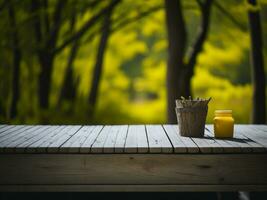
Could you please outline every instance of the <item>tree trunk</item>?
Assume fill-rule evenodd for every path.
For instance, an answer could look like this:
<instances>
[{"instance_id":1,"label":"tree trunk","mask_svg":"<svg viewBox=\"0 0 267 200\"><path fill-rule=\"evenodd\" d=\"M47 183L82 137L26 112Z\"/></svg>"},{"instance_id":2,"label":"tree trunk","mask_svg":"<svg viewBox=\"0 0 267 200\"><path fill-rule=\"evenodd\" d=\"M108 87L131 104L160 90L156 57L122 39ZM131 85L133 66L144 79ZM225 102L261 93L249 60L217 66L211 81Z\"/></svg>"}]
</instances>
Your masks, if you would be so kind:
<instances>
[{"instance_id":1,"label":"tree trunk","mask_svg":"<svg viewBox=\"0 0 267 200\"><path fill-rule=\"evenodd\" d=\"M49 106L49 97L51 86L52 71L53 67L54 57L48 53L42 53L42 55L39 55L39 60L41 68L41 70L39 76L39 88L38 92L39 96L39 104L42 109L47 109Z\"/></svg>"},{"instance_id":2,"label":"tree trunk","mask_svg":"<svg viewBox=\"0 0 267 200\"><path fill-rule=\"evenodd\" d=\"M186 85L188 88L186 89L188 94L191 94L191 80L194 74L194 69L197 62L197 58L203 48L203 46L207 38L209 30L210 23L210 19L211 11L213 0L207 0L205 1L196 1L198 2L201 13L201 20L195 42L190 50L189 55L189 60L187 64L187 70L186 81L187 81Z\"/></svg>"},{"instance_id":3,"label":"tree trunk","mask_svg":"<svg viewBox=\"0 0 267 200\"><path fill-rule=\"evenodd\" d=\"M8 11L10 23L12 31L11 38L12 43L13 59L12 79L12 96L10 110L10 118L12 119L16 117L17 115L17 104L19 100L20 96L20 90L19 83L20 71L21 55L21 51L19 45L18 33L17 28L16 19L12 2L10 3L9 4Z\"/></svg>"},{"instance_id":4,"label":"tree trunk","mask_svg":"<svg viewBox=\"0 0 267 200\"><path fill-rule=\"evenodd\" d=\"M63 79L63 82L59 98L58 102L58 106L60 106L64 100L65 100L69 101L73 103L76 95L76 84L74 80L73 65L74 62L77 55L80 43L78 38L76 41L75 39L71 48L67 64L66 69L65 75ZM72 18L71 17L70 23L70 27L69 34L73 34L74 28L75 30L76 20L76 12L77 12L74 7L73 9Z\"/></svg>"},{"instance_id":5,"label":"tree trunk","mask_svg":"<svg viewBox=\"0 0 267 200\"><path fill-rule=\"evenodd\" d=\"M167 95L168 103L167 109L168 113L167 118L168 116L168 123L177 123L175 112L175 99L179 98L182 96L187 96L190 94L186 94L185 87L184 83L185 67L183 60L185 51L186 39L186 34L185 25L182 13L182 9L180 0L165 0L166 18L167 29L168 37L168 52L169 54L167 68Z\"/></svg>"},{"instance_id":6,"label":"tree trunk","mask_svg":"<svg viewBox=\"0 0 267 200\"><path fill-rule=\"evenodd\" d=\"M75 41L71 49L66 69L65 76L63 82L62 88L60 94L58 105L62 104L63 101L66 100L73 102L75 98L76 94L76 84L74 79L73 66L74 61L77 54L79 45L79 41Z\"/></svg>"},{"instance_id":7,"label":"tree trunk","mask_svg":"<svg viewBox=\"0 0 267 200\"><path fill-rule=\"evenodd\" d=\"M256 10L250 9L248 12L248 16L250 28L251 48L251 61L252 73L253 95L253 104L252 119L252 123L257 124L263 124L266 122L265 109L266 109L265 104L265 77L264 66L263 53L262 51L263 47L262 36L262 32L260 18L260 14L259 10L255 9ZM254 6L254 7L258 5L256 0L247 0L247 1L250 6Z\"/></svg>"},{"instance_id":8,"label":"tree trunk","mask_svg":"<svg viewBox=\"0 0 267 200\"><path fill-rule=\"evenodd\" d=\"M114 7L113 7L109 10L108 10L104 18L103 26L102 30L102 34L99 45L96 61L93 72L93 77L92 79L90 92L88 100L90 108L91 115L93 115L97 100L98 93L101 76L103 67L103 63L104 55L107 45L108 39L110 34L111 20L112 11Z\"/></svg>"},{"instance_id":9,"label":"tree trunk","mask_svg":"<svg viewBox=\"0 0 267 200\"><path fill-rule=\"evenodd\" d=\"M49 106L49 98L51 87L51 83L54 60L55 56L54 51L58 39L58 35L61 27L61 20L63 11L66 1L62 0L58 0L55 6L55 8L52 16L49 17L47 11L48 10L44 10L49 7L46 3L38 0L31 0L31 11L35 16L33 24L35 33L36 44L37 52L41 70L39 76L39 86L38 90L39 100L39 104L42 109L47 109ZM42 23L42 18L45 18L44 23ZM46 27L44 32L42 27Z\"/></svg>"},{"instance_id":10,"label":"tree trunk","mask_svg":"<svg viewBox=\"0 0 267 200\"><path fill-rule=\"evenodd\" d=\"M197 1L202 15L201 23L200 24L196 39L189 53L189 59L188 63L184 63L185 58L184 58L186 42L186 31L185 24L182 13L181 2L180 0L176 0L172 1L168 0L165 0L166 12L166 21L168 34L169 50L169 54L167 70L167 82L168 104L168 123L176 123L175 104L175 100L182 96L187 97L192 96L191 91L191 80L193 76L194 72L194 68L196 64L197 57L202 50L204 42L205 42L207 37L210 21L210 17L211 7L213 0Z\"/></svg>"}]
</instances>

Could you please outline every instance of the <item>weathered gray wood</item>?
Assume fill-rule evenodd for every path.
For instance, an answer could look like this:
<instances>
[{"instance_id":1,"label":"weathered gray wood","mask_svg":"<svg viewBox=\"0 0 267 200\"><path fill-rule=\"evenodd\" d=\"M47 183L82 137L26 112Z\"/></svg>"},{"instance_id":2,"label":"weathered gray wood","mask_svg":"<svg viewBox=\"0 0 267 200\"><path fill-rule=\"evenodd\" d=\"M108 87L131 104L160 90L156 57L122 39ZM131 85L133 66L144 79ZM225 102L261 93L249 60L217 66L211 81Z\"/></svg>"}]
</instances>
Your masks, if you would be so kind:
<instances>
[{"instance_id":1,"label":"weathered gray wood","mask_svg":"<svg viewBox=\"0 0 267 200\"><path fill-rule=\"evenodd\" d=\"M159 125L147 125L147 133L144 125L132 125L128 127L127 125L117 126L107 126L100 135L103 126L85 126L81 128L80 126L43 126L7 125L2 127L0 135L0 152L4 152L13 153L11 152L26 153L54 153L58 152L63 153L90 153L93 143L94 147L91 153L147 153L148 151L152 153L170 153L174 151L174 153L197 153L200 148L202 153L262 153L266 151L267 147L267 130L265 125L235 125L235 134L233 139L220 139L214 138L213 125L206 125L205 138L196 138L180 137L178 130L177 125L164 125L164 129ZM104 130L111 129L108 131Z\"/></svg>"},{"instance_id":2,"label":"weathered gray wood","mask_svg":"<svg viewBox=\"0 0 267 200\"><path fill-rule=\"evenodd\" d=\"M93 144L96 140L96 139L100 133L100 132L103 128L103 126L98 126L93 130L91 132L89 126L86 126L82 128L87 128L86 134L88 134L88 136L84 143L82 144L80 149L80 153L89 153L91 150L91 148Z\"/></svg>"},{"instance_id":3,"label":"weathered gray wood","mask_svg":"<svg viewBox=\"0 0 267 200\"><path fill-rule=\"evenodd\" d=\"M129 153L137 153L137 140L135 127L137 127L132 125L130 127L129 125L128 132L126 140L124 152Z\"/></svg>"},{"instance_id":4,"label":"weathered gray wood","mask_svg":"<svg viewBox=\"0 0 267 200\"><path fill-rule=\"evenodd\" d=\"M144 125L136 125L137 141L137 152L140 153L147 153L149 151L148 140L146 132L146 129Z\"/></svg>"},{"instance_id":5,"label":"weathered gray wood","mask_svg":"<svg viewBox=\"0 0 267 200\"><path fill-rule=\"evenodd\" d=\"M109 133L110 133L112 126L105 126L101 131L94 142L91 148L91 152L94 153L103 153L104 151L104 145Z\"/></svg>"},{"instance_id":6,"label":"weathered gray wood","mask_svg":"<svg viewBox=\"0 0 267 200\"><path fill-rule=\"evenodd\" d=\"M188 137L184 137L180 136L178 126L176 125L165 125L163 126L174 148L174 152L177 153L183 153L187 152L191 153L195 153L199 152L199 148L197 146L192 140L192 139Z\"/></svg>"},{"instance_id":7,"label":"weathered gray wood","mask_svg":"<svg viewBox=\"0 0 267 200\"><path fill-rule=\"evenodd\" d=\"M20 152L20 153L24 152L25 148L32 143L39 137L40 137L41 133L47 129L49 127L47 126L35 126L30 129L26 130L25 132L21 133L22 135L21 137L17 138L7 145L6 144L5 152Z\"/></svg>"},{"instance_id":8,"label":"weathered gray wood","mask_svg":"<svg viewBox=\"0 0 267 200\"><path fill-rule=\"evenodd\" d=\"M4 133L2 133L12 128L15 129L13 128L17 126L14 125L9 125L1 129L0 134L0 136L3 136ZM22 125L21 124L21 126L22 126Z\"/></svg>"},{"instance_id":9,"label":"weathered gray wood","mask_svg":"<svg viewBox=\"0 0 267 200\"><path fill-rule=\"evenodd\" d=\"M83 144L90 135L90 134L94 129L98 129L100 127L94 126L85 126L87 127L83 127L74 135L66 142L60 147L60 152L63 153L68 153L68 152L72 153L76 153L80 152L80 149Z\"/></svg>"},{"instance_id":10,"label":"weathered gray wood","mask_svg":"<svg viewBox=\"0 0 267 200\"><path fill-rule=\"evenodd\" d=\"M115 145L117 136L119 128L119 126L112 126L108 134L103 146L103 153L114 153L115 151L115 147L114 149Z\"/></svg>"},{"instance_id":11,"label":"weathered gray wood","mask_svg":"<svg viewBox=\"0 0 267 200\"><path fill-rule=\"evenodd\" d=\"M8 125L10 126L6 125L2 125L0 129L0 135L1 137L1 133L15 126Z\"/></svg>"},{"instance_id":12,"label":"weathered gray wood","mask_svg":"<svg viewBox=\"0 0 267 200\"><path fill-rule=\"evenodd\" d=\"M22 143L16 146L15 151L20 153L23 152L27 151L28 152L33 152L37 151L33 149L31 145L39 141L40 141L56 129L57 129L58 126L49 126L45 125L47 126L41 126L38 130L32 131L30 137L29 135L29 139L26 140Z\"/></svg>"},{"instance_id":13,"label":"weathered gray wood","mask_svg":"<svg viewBox=\"0 0 267 200\"><path fill-rule=\"evenodd\" d=\"M247 129L243 126L237 125L235 127L235 134L238 138L243 139L251 148L253 153L254 152L266 152L267 150L267 148L266 148L262 145L249 138L245 133Z\"/></svg>"},{"instance_id":14,"label":"weathered gray wood","mask_svg":"<svg viewBox=\"0 0 267 200\"><path fill-rule=\"evenodd\" d=\"M130 125L129 128L125 145L125 152L128 153L147 153L148 151L148 144L146 132L145 127L144 125Z\"/></svg>"},{"instance_id":15,"label":"weathered gray wood","mask_svg":"<svg viewBox=\"0 0 267 200\"><path fill-rule=\"evenodd\" d=\"M233 138L226 138L222 140L224 141L236 148L235 150L238 152L239 150L242 153L247 153L252 152L252 150L251 146L246 142L247 141L241 138L238 138L237 133L236 135L236 130L234 130L234 134ZM212 131L213 133L213 128L211 125L210 128ZM238 149L239 148L241 149Z\"/></svg>"},{"instance_id":16,"label":"weathered gray wood","mask_svg":"<svg viewBox=\"0 0 267 200\"><path fill-rule=\"evenodd\" d=\"M202 185L144 185L112 185L41 185L0 185L0 191L5 192L71 192L129 192L205 192L219 192L217 191L224 192L249 191L258 191L262 192L267 190L267 185L243 185L245 184L237 185L206 185L208 184Z\"/></svg>"},{"instance_id":17,"label":"weathered gray wood","mask_svg":"<svg viewBox=\"0 0 267 200\"><path fill-rule=\"evenodd\" d=\"M115 153L123 153L124 151L124 149L126 141L128 130L128 125L121 125L119 130L118 133L117 138L115 144Z\"/></svg>"},{"instance_id":18,"label":"weathered gray wood","mask_svg":"<svg viewBox=\"0 0 267 200\"><path fill-rule=\"evenodd\" d=\"M152 153L172 153L173 151L173 147L168 138L162 126L160 125L146 125L147 134L149 147L149 151Z\"/></svg>"},{"instance_id":19,"label":"weathered gray wood","mask_svg":"<svg viewBox=\"0 0 267 200\"><path fill-rule=\"evenodd\" d=\"M178 185L267 185L267 158L266 154L130 154L100 154L98 155L92 154L17 154L12 156L4 154L0 156L0 163L5 163L0 165L0 185L20 184L41 185L87 185L91 184L96 185L126 184L133 185L137 184Z\"/></svg>"},{"instance_id":20,"label":"weathered gray wood","mask_svg":"<svg viewBox=\"0 0 267 200\"><path fill-rule=\"evenodd\" d=\"M23 141L21 140L27 139L28 135L30 135L31 132L36 130L40 128L40 126L24 126L17 130L13 132L12 132L9 134L2 137L0 137L0 151L3 152L3 151L8 152L11 147L12 149L12 151L9 152L12 152L13 152L13 149L15 146L16 145Z\"/></svg>"},{"instance_id":21,"label":"weathered gray wood","mask_svg":"<svg viewBox=\"0 0 267 200\"><path fill-rule=\"evenodd\" d=\"M212 148L212 152L215 153L223 153L224 151L223 146L218 142L217 141L213 136L212 138L210 131L209 133L208 129L205 128L204 135L205 138Z\"/></svg>"},{"instance_id":22,"label":"weathered gray wood","mask_svg":"<svg viewBox=\"0 0 267 200\"><path fill-rule=\"evenodd\" d=\"M5 131L0 134L0 142L1 142L9 138L16 136L16 134L18 134L32 127L33 126L16 125L18 126L13 126L9 129Z\"/></svg>"},{"instance_id":23,"label":"weathered gray wood","mask_svg":"<svg viewBox=\"0 0 267 200\"><path fill-rule=\"evenodd\" d=\"M115 149L116 141L118 137L119 134L124 134L124 132L121 132L121 126L112 126L108 135L104 144L103 148L103 152L106 153L115 153ZM119 140L120 139L123 137L119 136Z\"/></svg>"},{"instance_id":24,"label":"weathered gray wood","mask_svg":"<svg viewBox=\"0 0 267 200\"><path fill-rule=\"evenodd\" d=\"M267 132L267 125L249 125L250 127L255 129L258 130L262 131Z\"/></svg>"},{"instance_id":25,"label":"weathered gray wood","mask_svg":"<svg viewBox=\"0 0 267 200\"><path fill-rule=\"evenodd\" d=\"M64 126L51 126L44 132L45 136L41 138L37 141L36 141L30 145L26 148L25 152L32 153L43 153L47 152L47 149L51 142L52 142L59 132L65 128L67 128Z\"/></svg>"},{"instance_id":26,"label":"weathered gray wood","mask_svg":"<svg viewBox=\"0 0 267 200\"><path fill-rule=\"evenodd\" d=\"M206 129L209 131L205 132L206 135L213 138L223 149L223 152L226 153L240 153L242 152L240 146L237 146L230 143L227 140L215 138L214 134L214 130L213 125L206 125Z\"/></svg>"},{"instance_id":27,"label":"weathered gray wood","mask_svg":"<svg viewBox=\"0 0 267 200\"><path fill-rule=\"evenodd\" d=\"M180 138L186 146L189 153L196 153L200 152L200 150L198 146L196 144L190 137L186 137L180 136L179 130L177 125L173 125L173 128L176 132L177 130L177 135L181 137Z\"/></svg>"},{"instance_id":28,"label":"weathered gray wood","mask_svg":"<svg viewBox=\"0 0 267 200\"><path fill-rule=\"evenodd\" d=\"M76 125L74 126L65 126L67 127L67 131L66 129L61 130L57 136L49 145L47 149L48 152L54 153L58 152L61 145L63 144L77 132L81 127L82 126Z\"/></svg>"},{"instance_id":29,"label":"weathered gray wood","mask_svg":"<svg viewBox=\"0 0 267 200\"><path fill-rule=\"evenodd\" d=\"M255 126L248 126L244 127L241 125L239 125L240 129L242 130L242 134L243 134L250 139L261 145L266 148L267 148L267 134L266 132L256 128L258 127L254 125Z\"/></svg>"},{"instance_id":30,"label":"weathered gray wood","mask_svg":"<svg viewBox=\"0 0 267 200\"><path fill-rule=\"evenodd\" d=\"M208 138L202 137L204 138L192 138L192 139L196 144L199 148L200 150L200 152L205 153L212 153L212 145L209 141L211 140Z\"/></svg>"}]
</instances>

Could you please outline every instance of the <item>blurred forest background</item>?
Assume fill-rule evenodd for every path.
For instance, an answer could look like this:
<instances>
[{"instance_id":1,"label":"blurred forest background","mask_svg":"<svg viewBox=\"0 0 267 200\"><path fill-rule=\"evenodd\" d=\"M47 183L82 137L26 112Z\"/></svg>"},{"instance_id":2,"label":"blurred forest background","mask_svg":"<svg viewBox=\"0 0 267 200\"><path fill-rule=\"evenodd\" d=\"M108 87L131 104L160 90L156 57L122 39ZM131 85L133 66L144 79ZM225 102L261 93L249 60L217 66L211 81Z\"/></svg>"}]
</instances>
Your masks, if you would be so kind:
<instances>
[{"instance_id":1,"label":"blurred forest background","mask_svg":"<svg viewBox=\"0 0 267 200\"><path fill-rule=\"evenodd\" d=\"M267 0L259 0L240 0L151 0L145 1L125 0L0 0L0 123L22 123L33 124L37 123L62 124L109 124L158 123L175 122L174 113L174 99L182 95L205 98L212 97L207 121L211 124L215 109L232 109L236 123L265 123L265 77L263 60L267 64ZM261 117L257 120L253 113ZM254 58L249 57L252 50ZM251 45L251 37L255 38Z\"/></svg>"}]
</instances>

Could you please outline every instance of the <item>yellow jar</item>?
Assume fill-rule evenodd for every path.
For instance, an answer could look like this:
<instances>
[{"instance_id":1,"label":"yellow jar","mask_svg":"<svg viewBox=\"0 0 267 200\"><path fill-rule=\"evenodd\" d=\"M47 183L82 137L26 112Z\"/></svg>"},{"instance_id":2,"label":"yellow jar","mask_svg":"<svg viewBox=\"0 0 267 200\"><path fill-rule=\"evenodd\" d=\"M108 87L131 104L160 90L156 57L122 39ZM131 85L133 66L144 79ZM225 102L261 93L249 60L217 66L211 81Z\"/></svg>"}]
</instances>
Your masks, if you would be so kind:
<instances>
[{"instance_id":1,"label":"yellow jar","mask_svg":"<svg viewBox=\"0 0 267 200\"><path fill-rule=\"evenodd\" d=\"M214 133L216 138L228 138L233 137L234 127L234 120L232 116L232 110L217 110L215 111L214 124Z\"/></svg>"}]
</instances>

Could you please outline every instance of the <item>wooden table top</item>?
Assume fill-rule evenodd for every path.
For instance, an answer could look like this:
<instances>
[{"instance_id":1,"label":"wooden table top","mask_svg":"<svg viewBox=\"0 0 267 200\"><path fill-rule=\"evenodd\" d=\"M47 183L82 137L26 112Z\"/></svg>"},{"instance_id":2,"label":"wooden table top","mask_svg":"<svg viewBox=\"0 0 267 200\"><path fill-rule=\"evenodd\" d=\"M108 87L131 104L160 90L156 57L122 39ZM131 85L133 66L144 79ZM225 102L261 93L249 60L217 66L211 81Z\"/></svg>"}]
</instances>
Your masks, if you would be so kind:
<instances>
[{"instance_id":1,"label":"wooden table top","mask_svg":"<svg viewBox=\"0 0 267 200\"><path fill-rule=\"evenodd\" d=\"M267 125L235 125L234 138L230 139L214 139L213 125L206 125L205 138L180 137L177 125L96 125L90 126L68 125L0 125L0 153L91 153L172 153L248 153L267 153Z\"/></svg>"}]
</instances>

